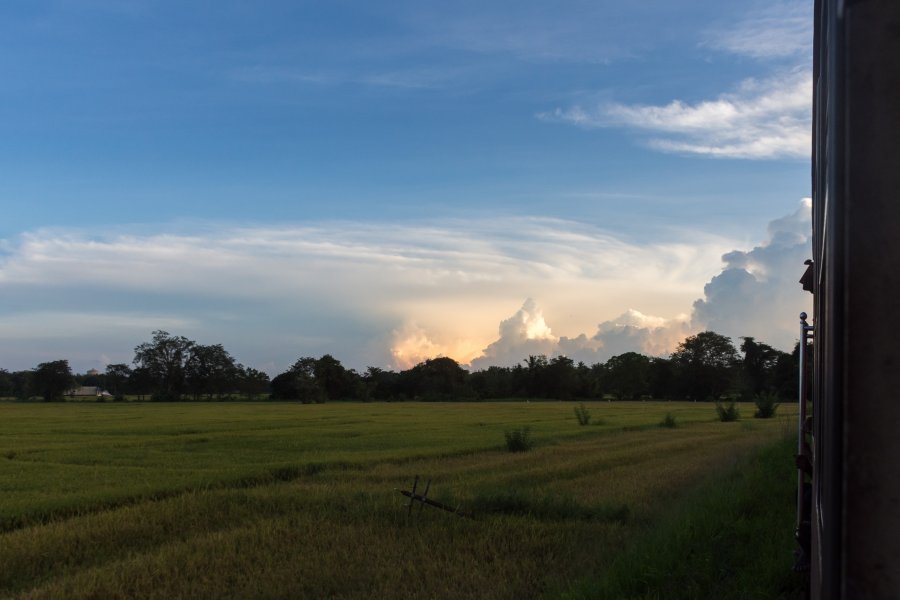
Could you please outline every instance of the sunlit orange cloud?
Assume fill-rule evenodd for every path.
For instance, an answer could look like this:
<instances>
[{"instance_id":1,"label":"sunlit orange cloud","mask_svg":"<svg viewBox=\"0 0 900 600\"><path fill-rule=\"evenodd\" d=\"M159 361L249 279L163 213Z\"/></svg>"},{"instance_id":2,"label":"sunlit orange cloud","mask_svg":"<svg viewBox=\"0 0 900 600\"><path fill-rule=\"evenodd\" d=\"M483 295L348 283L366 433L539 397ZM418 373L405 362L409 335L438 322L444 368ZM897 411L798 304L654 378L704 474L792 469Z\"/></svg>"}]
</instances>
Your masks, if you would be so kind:
<instances>
[{"instance_id":1,"label":"sunlit orange cloud","mask_svg":"<svg viewBox=\"0 0 900 600\"><path fill-rule=\"evenodd\" d=\"M543 354L550 356L562 355L589 364L605 361L611 356L625 352L636 351L652 356L665 356L672 352L686 336L694 333L688 315L680 315L670 319L649 315L630 309L616 318L602 322L591 331L586 331L572 338L555 336L544 318L542 309L535 300L528 298L514 314L500 321L499 332L489 339L479 338L456 338L451 334L441 333L411 322L394 332L391 349L393 360L390 368L407 369L431 357L446 356L454 359L461 364L477 370L494 364L508 366L519 362L529 355Z\"/></svg>"},{"instance_id":2,"label":"sunlit orange cloud","mask_svg":"<svg viewBox=\"0 0 900 600\"><path fill-rule=\"evenodd\" d=\"M482 354L482 350L487 343L483 340L464 339L442 340L432 340L424 329L412 323L408 323L401 329L394 331L391 353L393 360L392 368L407 369L428 359L443 356L452 358L461 364L467 364Z\"/></svg>"}]
</instances>

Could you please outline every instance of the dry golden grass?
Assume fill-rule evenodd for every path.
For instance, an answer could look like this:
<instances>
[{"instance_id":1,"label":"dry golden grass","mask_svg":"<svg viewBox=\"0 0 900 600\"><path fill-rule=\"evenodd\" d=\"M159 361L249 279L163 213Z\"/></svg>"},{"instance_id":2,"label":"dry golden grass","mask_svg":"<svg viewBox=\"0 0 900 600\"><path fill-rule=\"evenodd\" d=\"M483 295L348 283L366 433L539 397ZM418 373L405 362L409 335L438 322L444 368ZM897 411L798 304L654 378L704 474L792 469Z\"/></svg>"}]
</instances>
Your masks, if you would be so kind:
<instances>
[{"instance_id":1,"label":"dry golden grass","mask_svg":"<svg viewBox=\"0 0 900 600\"><path fill-rule=\"evenodd\" d=\"M19 598L320 598L324 597L523 598L563 589L582 576L602 571L631 538L648 529L680 493L784 435L789 417L763 422L717 423L711 405L630 403L590 406L606 424L579 428L569 403L494 404L458 405L217 405L100 407L68 415L66 405L47 410L11 404L15 418L0 425L0 477L7 530L0 535L0 596ZM409 487L415 474L432 479L431 497L475 511L474 519L465 519L427 507L407 519L405 501L394 489ZM503 449L503 429L530 424L539 445L531 452L512 454ZM656 427L667 411L678 415L678 429ZM32 476L41 466L63 475L59 487L47 476ZM94 467L95 477L84 477L86 465ZM23 478L7 486L10 473Z\"/></svg>"}]
</instances>

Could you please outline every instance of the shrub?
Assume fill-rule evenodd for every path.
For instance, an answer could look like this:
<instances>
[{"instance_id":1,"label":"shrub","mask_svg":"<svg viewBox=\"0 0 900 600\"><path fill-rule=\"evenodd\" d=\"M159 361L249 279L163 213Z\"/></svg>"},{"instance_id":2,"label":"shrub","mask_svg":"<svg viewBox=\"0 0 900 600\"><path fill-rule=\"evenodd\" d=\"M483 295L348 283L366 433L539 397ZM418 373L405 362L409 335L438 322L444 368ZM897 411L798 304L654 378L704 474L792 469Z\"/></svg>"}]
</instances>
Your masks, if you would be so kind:
<instances>
[{"instance_id":1,"label":"shrub","mask_svg":"<svg viewBox=\"0 0 900 600\"><path fill-rule=\"evenodd\" d=\"M734 401L729 402L727 405L717 401L716 404L716 410L718 417L721 422L728 422L737 421L740 417L738 408L735 405Z\"/></svg>"},{"instance_id":2,"label":"shrub","mask_svg":"<svg viewBox=\"0 0 900 600\"><path fill-rule=\"evenodd\" d=\"M770 418L774 416L777 408L780 404L778 395L775 393L767 392L754 396L754 402L757 408L757 409L754 415L755 418Z\"/></svg>"},{"instance_id":3,"label":"shrub","mask_svg":"<svg viewBox=\"0 0 900 600\"><path fill-rule=\"evenodd\" d=\"M530 429L527 425L523 427L505 431L505 437L507 449L511 452L523 452L531 450L534 446L534 442L531 438Z\"/></svg>"},{"instance_id":4,"label":"shrub","mask_svg":"<svg viewBox=\"0 0 900 600\"><path fill-rule=\"evenodd\" d=\"M677 426L676 419L671 413L667 413L663 420L659 424L660 427L667 428L676 428Z\"/></svg>"},{"instance_id":5,"label":"shrub","mask_svg":"<svg viewBox=\"0 0 900 600\"><path fill-rule=\"evenodd\" d=\"M591 420L591 416L590 412L582 402L579 406L574 408L574 412L578 423L580 426L584 426L589 425Z\"/></svg>"}]
</instances>

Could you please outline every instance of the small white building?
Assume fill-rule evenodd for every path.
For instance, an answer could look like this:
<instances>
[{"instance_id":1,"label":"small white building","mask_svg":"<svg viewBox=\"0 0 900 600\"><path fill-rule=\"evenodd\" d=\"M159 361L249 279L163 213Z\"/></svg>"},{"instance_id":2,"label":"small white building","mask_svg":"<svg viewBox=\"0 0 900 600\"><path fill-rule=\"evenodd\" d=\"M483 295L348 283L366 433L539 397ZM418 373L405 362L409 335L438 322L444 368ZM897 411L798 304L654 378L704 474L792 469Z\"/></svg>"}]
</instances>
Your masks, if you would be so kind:
<instances>
[{"instance_id":1,"label":"small white building","mask_svg":"<svg viewBox=\"0 0 900 600\"><path fill-rule=\"evenodd\" d=\"M108 392L97 386L80 386L67 391L65 395L72 397L103 397L112 396Z\"/></svg>"}]
</instances>

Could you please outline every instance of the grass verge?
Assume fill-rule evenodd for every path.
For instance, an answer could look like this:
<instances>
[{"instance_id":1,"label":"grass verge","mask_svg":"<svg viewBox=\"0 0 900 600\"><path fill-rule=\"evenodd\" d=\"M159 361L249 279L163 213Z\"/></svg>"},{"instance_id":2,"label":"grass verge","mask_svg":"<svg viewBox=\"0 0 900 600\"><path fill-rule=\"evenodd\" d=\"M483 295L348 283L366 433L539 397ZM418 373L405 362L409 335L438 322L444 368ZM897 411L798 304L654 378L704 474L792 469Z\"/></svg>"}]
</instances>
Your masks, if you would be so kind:
<instances>
[{"instance_id":1,"label":"grass verge","mask_svg":"<svg viewBox=\"0 0 900 600\"><path fill-rule=\"evenodd\" d=\"M659 524L636 539L599 577L583 580L556 598L571 600L585 598L672 599L715 598L719 599L782 598L790 599L803 597L801 577L791 571L793 547L795 476L792 460L794 441L786 439L767 447L749 460L742 461L726 475L706 482L685 495Z\"/></svg>"}]
</instances>

